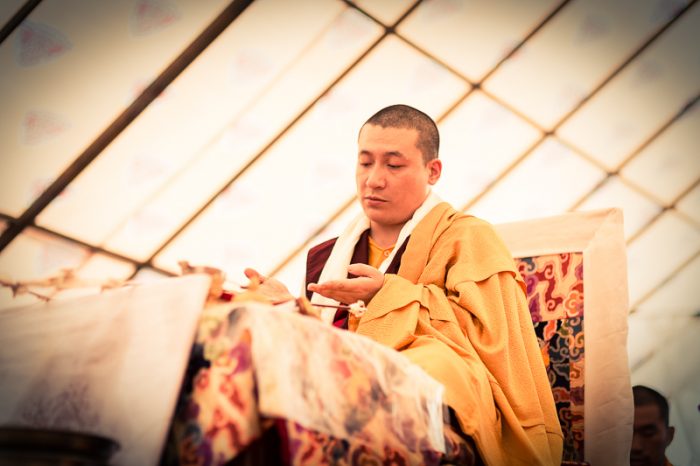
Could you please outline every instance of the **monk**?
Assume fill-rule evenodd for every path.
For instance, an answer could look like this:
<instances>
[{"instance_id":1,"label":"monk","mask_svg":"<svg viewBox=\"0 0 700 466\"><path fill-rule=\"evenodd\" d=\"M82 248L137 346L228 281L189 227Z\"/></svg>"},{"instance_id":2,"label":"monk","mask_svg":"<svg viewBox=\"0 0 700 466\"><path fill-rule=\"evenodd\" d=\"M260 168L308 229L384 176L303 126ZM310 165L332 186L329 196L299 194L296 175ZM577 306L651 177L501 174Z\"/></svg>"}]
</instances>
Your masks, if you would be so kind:
<instances>
[{"instance_id":1,"label":"monk","mask_svg":"<svg viewBox=\"0 0 700 466\"><path fill-rule=\"evenodd\" d=\"M487 465L560 465L563 439L549 383L525 299L524 284L505 245L487 222L457 211L430 191L442 174L442 161L438 158L439 133L435 123L427 114L403 104L382 109L365 122L359 133L356 175L357 196L364 213L352 222L339 237L312 247L307 257L307 291L313 305L366 302L366 311L360 316L323 306L322 318L329 323L366 336L399 351L445 386L445 401L456 418L459 429L473 441L481 461ZM247 269L246 275L265 281L255 270ZM270 286L279 290L279 283L269 278Z\"/></svg>"}]
</instances>

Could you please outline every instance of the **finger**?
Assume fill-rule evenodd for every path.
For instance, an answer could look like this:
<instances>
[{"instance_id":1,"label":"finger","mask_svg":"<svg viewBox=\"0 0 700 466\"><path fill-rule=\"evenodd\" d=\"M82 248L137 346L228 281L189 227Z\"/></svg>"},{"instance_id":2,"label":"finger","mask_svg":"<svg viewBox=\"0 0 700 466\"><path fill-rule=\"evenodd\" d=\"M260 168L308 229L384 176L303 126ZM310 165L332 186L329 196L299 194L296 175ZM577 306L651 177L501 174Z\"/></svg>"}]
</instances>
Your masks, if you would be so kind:
<instances>
[{"instance_id":1,"label":"finger","mask_svg":"<svg viewBox=\"0 0 700 466\"><path fill-rule=\"evenodd\" d=\"M335 280L324 283L320 285L324 287L328 290L339 291L344 291L352 288L354 282L350 279L346 279L344 280Z\"/></svg>"},{"instance_id":2,"label":"finger","mask_svg":"<svg viewBox=\"0 0 700 466\"><path fill-rule=\"evenodd\" d=\"M367 277L374 278L381 274L378 269L375 268L366 264L358 263L348 265L348 272L359 277L364 276L362 277Z\"/></svg>"},{"instance_id":3,"label":"finger","mask_svg":"<svg viewBox=\"0 0 700 466\"><path fill-rule=\"evenodd\" d=\"M244 273L248 279L258 278L257 279L261 284L265 279L266 278L257 271L257 270L250 268L245 268Z\"/></svg>"},{"instance_id":4,"label":"finger","mask_svg":"<svg viewBox=\"0 0 700 466\"><path fill-rule=\"evenodd\" d=\"M309 291L334 299L334 295L335 289L329 287L325 284L310 284L306 287Z\"/></svg>"},{"instance_id":5,"label":"finger","mask_svg":"<svg viewBox=\"0 0 700 466\"><path fill-rule=\"evenodd\" d=\"M325 289L320 289L315 291L317 294L336 301L341 302L346 302L347 298L346 294L342 292L338 292L337 290Z\"/></svg>"},{"instance_id":6,"label":"finger","mask_svg":"<svg viewBox=\"0 0 700 466\"><path fill-rule=\"evenodd\" d=\"M310 290L319 293L329 293L342 292L352 288L353 282L349 279L344 280L334 280L318 284L317 284Z\"/></svg>"}]
</instances>

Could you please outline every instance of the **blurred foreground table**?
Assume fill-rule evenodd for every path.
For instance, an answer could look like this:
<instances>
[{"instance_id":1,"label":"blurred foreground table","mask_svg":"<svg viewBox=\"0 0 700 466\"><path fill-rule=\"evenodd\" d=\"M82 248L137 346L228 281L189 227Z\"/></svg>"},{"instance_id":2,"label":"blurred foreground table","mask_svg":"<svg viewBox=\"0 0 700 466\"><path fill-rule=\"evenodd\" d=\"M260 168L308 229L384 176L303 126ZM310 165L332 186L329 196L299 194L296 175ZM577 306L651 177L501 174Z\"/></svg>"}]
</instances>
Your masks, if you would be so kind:
<instances>
[{"instance_id":1,"label":"blurred foreground table","mask_svg":"<svg viewBox=\"0 0 700 466\"><path fill-rule=\"evenodd\" d=\"M114 441L118 449L108 462L115 466L154 465L159 461L178 394L211 280L204 275L191 275L107 290L79 290L85 295L65 297L56 296L49 301L0 309L0 427L1 431L0 462L22 464L17 457L27 450L63 458L67 462L49 464L94 464L77 461L77 457L100 452L91 447L109 444L106 440ZM30 464L46 464L37 460Z\"/></svg>"},{"instance_id":2,"label":"blurred foreground table","mask_svg":"<svg viewBox=\"0 0 700 466\"><path fill-rule=\"evenodd\" d=\"M0 459L15 465L27 435L72 435L71 439L98 436L113 440L116 454L99 460L117 466L163 464L200 465L239 464L365 464L370 461L403 464L438 464L447 458L454 464L473 464L470 445L444 424L445 412L442 402L442 386L398 353L361 336L323 324L319 320L297 313L294 304L275 306L252 302L205 302L210 289L210 278L197 274L124 287L0 310L0 426L10 435L0 449ZM65 441L51 443L51 455L76 457ZM29 441L34 452L41 442L34 436Z\"/></svg>"}]
</instances>

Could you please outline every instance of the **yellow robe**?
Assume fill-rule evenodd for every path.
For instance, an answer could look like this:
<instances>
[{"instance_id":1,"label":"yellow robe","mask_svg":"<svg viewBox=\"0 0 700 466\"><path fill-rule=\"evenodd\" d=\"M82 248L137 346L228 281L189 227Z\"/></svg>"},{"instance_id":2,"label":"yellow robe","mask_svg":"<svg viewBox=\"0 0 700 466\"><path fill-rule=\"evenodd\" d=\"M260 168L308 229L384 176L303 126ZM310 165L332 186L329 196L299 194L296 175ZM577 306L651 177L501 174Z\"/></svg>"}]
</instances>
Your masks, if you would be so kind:
<instances>
[{"instance_id":1,"label":"yellow robe","mask_svg":"<svg viewBox=\"0 0 700 466\"><path fill-rule=\"evenodd\" d=\"M401 352L445 386L445 402L455 410L462 430L473 438L480 455L487 465L560 465L563 439L548 379L527 306L523 282L506 247L489 224L474 217L459 213L446 203L441 203L430 211L411 233L398 274L386 274L384 285L368 304L367 312L359 319L350 318L349 328Z\"/></svg>"}]
</instances>

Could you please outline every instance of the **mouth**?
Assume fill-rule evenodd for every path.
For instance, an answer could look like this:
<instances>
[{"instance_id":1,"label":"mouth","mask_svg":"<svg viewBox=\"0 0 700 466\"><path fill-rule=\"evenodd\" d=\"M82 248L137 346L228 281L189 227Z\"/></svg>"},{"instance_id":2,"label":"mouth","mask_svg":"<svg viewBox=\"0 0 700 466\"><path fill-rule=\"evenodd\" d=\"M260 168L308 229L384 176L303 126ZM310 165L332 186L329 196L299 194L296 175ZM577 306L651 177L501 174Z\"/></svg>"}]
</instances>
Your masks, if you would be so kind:
<instances>
[{"instance_id":1,"label":"mouth","mask_svg":"<svg viewBox=\"0 0 700 466\"><path fill-rule=\"evenodd\" d=\"M367 208L379 209L383 208L387 204L387 200L374 196L366 196L363 198L364 202L364 206Z\"/></svg>"}]
</instances>

